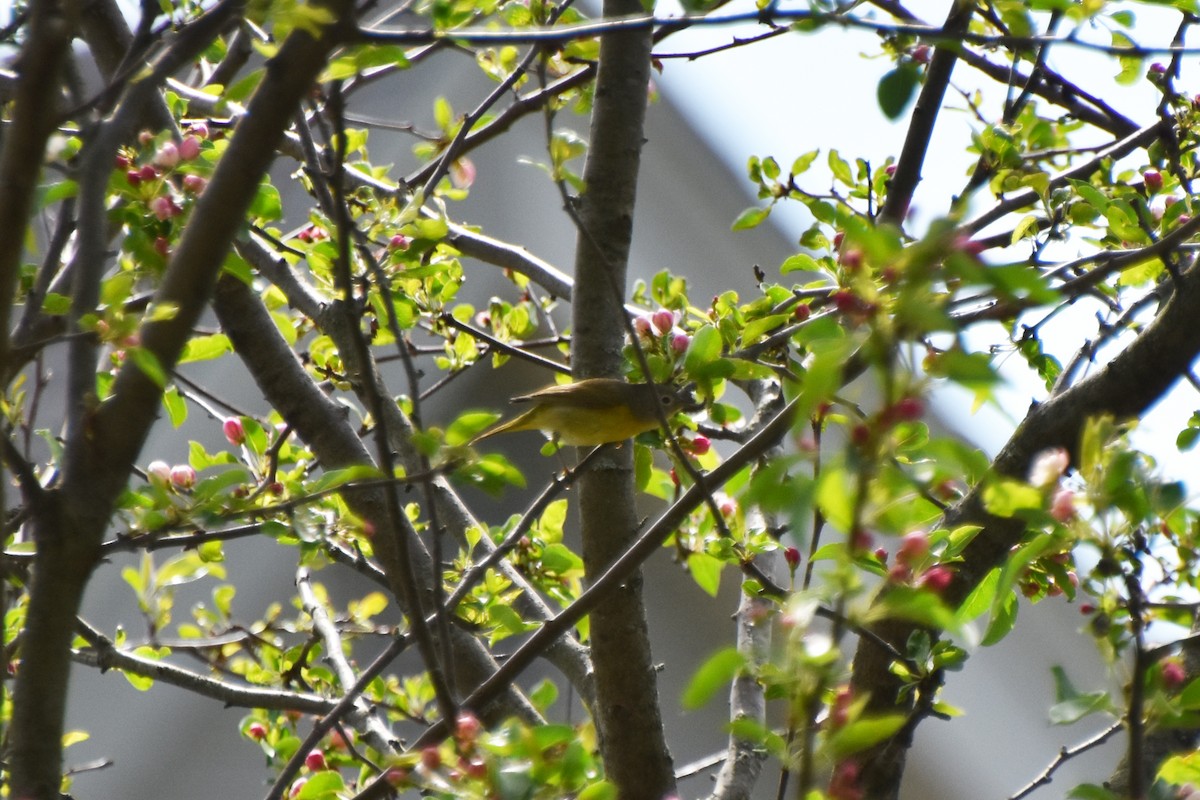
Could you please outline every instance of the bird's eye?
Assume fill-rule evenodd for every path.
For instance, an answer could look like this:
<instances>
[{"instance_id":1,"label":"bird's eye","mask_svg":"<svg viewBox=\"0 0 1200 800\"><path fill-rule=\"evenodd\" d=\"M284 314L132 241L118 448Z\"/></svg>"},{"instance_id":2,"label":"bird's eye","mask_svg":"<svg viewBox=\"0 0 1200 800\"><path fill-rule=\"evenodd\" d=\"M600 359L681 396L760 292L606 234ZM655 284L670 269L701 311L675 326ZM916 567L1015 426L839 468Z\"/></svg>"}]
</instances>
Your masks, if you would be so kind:
<instances>
[{"instance_id":1,"label":"bird's eye","mask_svg":"<svg viewBox=\"0 0 1200 800\"><path fill-rule=\"evenodd\" d=\"M668 395L661 395L660 400L664 406L669 406L673 403L673 398Z\"/></svg>"}]
</instances>

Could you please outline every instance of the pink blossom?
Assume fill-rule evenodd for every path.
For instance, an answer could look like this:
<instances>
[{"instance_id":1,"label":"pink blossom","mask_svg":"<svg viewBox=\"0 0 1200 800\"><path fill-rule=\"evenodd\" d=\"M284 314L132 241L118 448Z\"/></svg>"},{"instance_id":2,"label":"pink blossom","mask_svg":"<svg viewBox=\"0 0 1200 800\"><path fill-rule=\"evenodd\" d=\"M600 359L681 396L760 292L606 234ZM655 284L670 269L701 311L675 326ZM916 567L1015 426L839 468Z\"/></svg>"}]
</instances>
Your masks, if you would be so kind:
<instances>
[{"instance_id":1,"label":"pink blossom","mask_svg":"<svg viewBox=\"0 0 1200 800\"><path fill-rule=\"evenodd\" d=\"M1070 455L1064 448L1056 447L1043 450L1036 455L1030 468L1028 480L1031 485L1040 488L1045 488L1054 484L1066 471L1070 464Z\"/></svg>"},{"instance_id":2,"label":"pink blossom","mask_svg":"<svg viewBox=\"0 0 1200 800\"><path fill-rule=\"evenodd\" d=\"M471 159L464 157L456 160L450 167L450 174L452 182L456 188L464 189L470 187L474 183L477 173L476 167Z\"/></svg>"}]
</instances>

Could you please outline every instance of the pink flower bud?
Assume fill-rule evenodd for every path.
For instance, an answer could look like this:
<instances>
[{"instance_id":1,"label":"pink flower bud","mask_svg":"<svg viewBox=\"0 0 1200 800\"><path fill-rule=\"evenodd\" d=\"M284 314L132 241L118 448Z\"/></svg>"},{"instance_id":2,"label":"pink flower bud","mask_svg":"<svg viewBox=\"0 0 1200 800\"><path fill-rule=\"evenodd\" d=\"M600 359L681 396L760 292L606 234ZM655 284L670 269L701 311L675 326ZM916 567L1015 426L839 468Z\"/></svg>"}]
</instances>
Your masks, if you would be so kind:
<instances>
[{"instance_id":1,"label":"pink flower bud","mask_svg":"<svg viewBox=\"0 0 1200 800\"><path fill-rule=\"evenodd\" d=\"M235 446L243 444L246 439L244 427L240 418L234 417L224 419L223 426L223 432L228 441Z\"/></svg>"},{"instance_id":2,"label":"pink flower bud","mask_svg":"<svg viewBox=\"0 0 1200 800\"><path fill-rule=\"evenodd\" d=\"M171 484L178 488L185 489L190 488L195 485L197 476L195 470L188 465L176 465L170 468L170 480Z\"/></svg>"},{"instance_id":3,"label":"pink flower bud","mask_svg":"<svg viewBox=\"0 0 1200 800\"><path fill-rule=\"evenodd\" d=\"M789 570L794 572L800 563L801 559L800 551L794 547L787 547L784 551L784 558Z\"/></svg>"},{"instance_id":4,"label":"pink flower bud","mask_svg":"<svg viewBox=\"0 0 1200 800\"><path fill-rule=\"evenodd\" d=\"M919 584L935 593L940 593L946 589L950 584L953 578L953 573L947 566L937 565L924 572L919 580Z\"/></svg>"},{"instance_id":5,"label":"pink flower bud","mask_svg":"<svg viewBox=\"0 0 1200 800\"><path fill-rule=\"evenodd\" d=\"M1161 673L1164 685L1168 690L1173 691L1177 690L1183 686L1187 678L1186 672L1182 664L1178 660L1170 659L1163 662L1161 666Z\"/></svg>"},{"instance_id":6,"label":"pink flower bud","mask_svg":"<svg viewBox=\"0 0 1200 800\"><path fill-rule=\"evenodd\" d=\"M460 746L465 746L472 745L476 740L482 730L482 724L478 718L469 712L461 712L456 719L455 731L454 735Z\"/></svg>"},{"instance_id":7,"label":"pink flower bud","mask_svg":"<svg viewBox=\"0 0 1200 800\"><path fill-rule=\"evenodd\" d=\"M678 354L686 352L691 342L691 338L688 334L681 332L676 332L671 336L670 345L672 351Z\"/></svg>"},{"instance_id":8,"label":"pink flower bud","mask_svg":"<svg viewBox=\"0 0 1200 800\"><path fill-rule=\"evenodd\" d=\"M197 158L201 151L201 147L200 140L194 136L188 136L183 139L178 148L178 153L179 157L186 161L191 161Z\"/></svg>"},{"instance_id":9,"label":"pink flower bud","mask_svg":"<svg viewBox=\"0 0 1200 800\"><path fill-rule=\"evenodd\" d=\"M190 126L188 130L190 134L198 139L203 140L209 138L209 129L206 122L201 121Z\"/></svg>"},{"instance_id":10,"label":"pink flower bud","mask_svg":"<svg viewBox=\"0 0 1200 800\"><path fill-rule=\"evenodd\" d=\"M150 209L157 219L162 220L167 220L181 213L182 209L178 207L170 196L164 195L159 195L152 199L150 203Z\"/></svg>"},{"instance_id":11,"label":"pink flower bud","mask_svg":"<svg viewBox=\"0 0 1200 800\"><path fill-rule=\"evenodd\" d=\"M977 256L983 251L984 247L983 243L972 239L964 235L956 239L955 243L955 247L962 252L971 256Z\"/></svg>"},{"instance_id":12,"label":"pink flower bud","mask_svg":"<svg viewBox=\"0 0 1200 800\"><path fill-rule=\"evenodd\" d=\"M920 44L912 49L911 54L913 61L919 64L926 64L929 62L931 49L928 44Z\"/></svg>"},{"instance_id":13,"label":"pink flower bud","mask_svg":"<svg viewBox=\"0 0 1200 800\"><path fill-rule=\"evenodd\" d=\"M129 170L126 174L127 182L132 186L137 186L141 184L142 180L140 170Z\"/></svg>"},{"instance_id":14,"label":"pink flower bud","mask_svg":"<svg viewBox=\"0 0 1200 800\"><path fill-rule=\"evenodd\" d=\"M1076 517L1076 510L1074 504L1075 493L1071 490L1067 489L1061 489L1055 493L1051 503L1050 513L1053 518L1059 522L1066 524Z\"/></svg>"},{"instance_id":15,"label":"pink flower bud","mask_svg":"<svg viewBox=\"0 0 1200 800\"><path fill-rule=\"evenodd\" d=\"M146 470L147 476L151 483L164 488L171 480L171 468L165 461L159 460L155 460L148 464Z\"/></svg>"},{"instance_id":16,"label":"pink flower bud","mask_svg":"<svg viewBox=\"0 0 1200 800\"><path fill-rule=\"evenodd\" d=\"M737 501L726 494L722 492L716 492L713 496L715 503L723 516L728 517L734 515L738 509Z\"/></svg>"},{"instance_id":17,"label":"pink flower bud","mask_svg":"<svg viewBox=\"0 0 1200 800\"><path fill-rule=\"evenodd\" d=\"M389 239L388 248L394 251L404 251L408 249L411 243L411 239L405 235L399 234L395 234Z\"/></svg>"},{"instance_id":18,"label":"pink flower bud","mask_svg":"<svg viewBox=\"0 0 1200 800\"><path fill-rule=\"evenodd\" d=\"M161 145L154 157L154 164L165 169L170 169L177 165L180 160L180 151L174 142L169 141Z\"/></svg>"},{"instance_id":19,"label":"pink flower bud","mask_svg":"<svg viewBox=\"0 0 1200 800\"><path fill-rule=\"evenodd\" d=\"M326 760L324 754L319 750L311 750L305 758L305 766L311 771L321 771L327 768Z\"/></svg>"},{"instance_id":20,"label":"pink flower bud","mask_svg":"<svg viewBox=\"0 0 1200 800\"><path fill-rule=\"evenodd\" d=\"M689 448L691 452L697 455L705 455L711 448L711 443L709 439L702 435L697 435L690 443Z\"/></svg>"},{"instance_id":21,"label":"pink flower bud","mask_svg":"<svg viewBox=\"0 0 1200 800\"><path fill-rule=\"evenodd\" d=\"M849 546L854 553L864 553L873 549L874 543L874 538L869 532L861 528L857 528L851 532L849 539Z\"/></svg>"},{"instance_id":22,"label":"pink flower bud","mask_svg":"<svg viewBox=\"0 0 1200 800\"><path fill-rule=\"evenodd\" d=\"M200 175L189 174L183 177L183 188L188 192L192 194L200 194L207 185L208 180Z\"/></svg>"},{"instance_id":23,"label":"pink flower bud","mask_svg":"<svg viewBox=\"0 0 1200 800\"><path fill-rule=\"evenodd\" d=\"M157 180L159 173L152 165L142 165L138 173L138 174L141 181L146 182Z\"/></svg>"},{"instance_id":24,"label":"pink flower bud","mask_svg":"<svg viewBox=\"0 0 1200 800\"><path fill-rule=\"evenodd\" d=\"M898 421L914 421L919 419L923 416L925 409L923 401L918 397L909 396L899 399L888 411L889 418Z\"/></svg>"},{"instance_id":25,"label":"pink flower bud","mask_svg":"<svg viewBox=\"0 0 1200 800\"><path fill-rule=\"evenodd\" d=\"M633 326L635 331L639 337L648 338L651 333L652 323L650 317L646 315L638 315L633 320Z\"/></svg>"},{"instance_id":26,"label":"pink flower bud","mask_svg":"<svg viewBox=\"0 0 1200 800\"><path fill-rule=\"evenodd\" d=\"M652 314L651 321L656 334L661 336L671 331L676 321L674 313L668 309L662 308Z\"/></svg>"},{"instance_id":27,"label":"pink flower bud","mask_svg":"<svg viewBox=\"0 0 1200 800\"><path fill-rule=\"evenodd\" d=\"M902 537L896 556L897 562L911 568L921 561L929 553L930 545L928 534L924 531L913 531Z\"/></svg>"}]
</instances>

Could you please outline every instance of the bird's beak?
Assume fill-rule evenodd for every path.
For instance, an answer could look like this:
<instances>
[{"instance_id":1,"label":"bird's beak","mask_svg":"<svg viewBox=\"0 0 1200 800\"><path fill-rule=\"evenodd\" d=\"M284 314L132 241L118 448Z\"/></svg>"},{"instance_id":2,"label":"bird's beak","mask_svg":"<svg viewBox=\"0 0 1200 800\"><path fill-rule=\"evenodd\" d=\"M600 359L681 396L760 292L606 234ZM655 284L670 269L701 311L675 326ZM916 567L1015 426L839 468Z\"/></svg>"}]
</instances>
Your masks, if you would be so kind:
<instances>
[{"instance_id":1,"label":"bird's beak","mask_svg":"<svg viewBox=\"0 0 1200 800\"><path fill-rule=\"evenodd\" d=\"M680 409L685 412L695 412L703 409L704 404L695 398L694 393L696 386L695 382L690 382L679 390L679 395L685 399Z\"/></svg>"}]
</instances>

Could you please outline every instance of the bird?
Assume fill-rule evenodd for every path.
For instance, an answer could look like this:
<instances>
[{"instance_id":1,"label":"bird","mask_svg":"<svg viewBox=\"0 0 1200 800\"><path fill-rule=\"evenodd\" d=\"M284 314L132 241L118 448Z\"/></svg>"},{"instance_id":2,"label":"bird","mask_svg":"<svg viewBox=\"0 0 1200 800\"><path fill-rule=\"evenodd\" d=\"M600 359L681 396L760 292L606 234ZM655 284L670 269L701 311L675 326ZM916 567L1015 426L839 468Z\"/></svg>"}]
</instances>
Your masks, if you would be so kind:
<instances>
[{"instance_id":1,"label":"bird","mask_svg":"<svg viewBox=\"0 0 1200 800\"><path fill-rule=\"evenodd\" d=\"M659 426L658 408L668 418L677 411L695 405L689 393L663 384L629 383L619 379L603 378L590 378L571 383L549 386L529 394L513 397L511 403L532 403L532 408L509 420L503 421L482 432L471 441L472 445L498 434L526 430L542 430L558 443L573 446L595 446L622 441Z\"/></svg>"}]
</instances>

